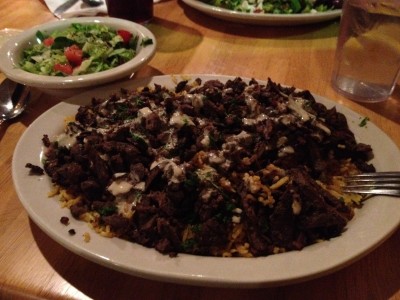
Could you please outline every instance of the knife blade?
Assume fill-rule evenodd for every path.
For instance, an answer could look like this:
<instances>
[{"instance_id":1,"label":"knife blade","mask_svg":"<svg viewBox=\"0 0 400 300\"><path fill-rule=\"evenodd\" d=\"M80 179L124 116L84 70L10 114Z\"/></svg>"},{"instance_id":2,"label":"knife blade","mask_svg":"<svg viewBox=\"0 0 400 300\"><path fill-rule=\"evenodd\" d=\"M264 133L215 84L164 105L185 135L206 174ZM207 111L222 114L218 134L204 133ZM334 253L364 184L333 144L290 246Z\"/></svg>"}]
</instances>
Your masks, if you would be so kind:
<instances>
[{"instance_id":1,"label":"knife blade","mask_svg":"<svg viewBox=\"0 0 400 300\"><path fill-rule=\"evenodd\" d=\"M54 14L58 17L61 17L61 14L67 10L71 7L80 0L68 0L59 6L54 10Z\"/></svg>"}]
</instances>

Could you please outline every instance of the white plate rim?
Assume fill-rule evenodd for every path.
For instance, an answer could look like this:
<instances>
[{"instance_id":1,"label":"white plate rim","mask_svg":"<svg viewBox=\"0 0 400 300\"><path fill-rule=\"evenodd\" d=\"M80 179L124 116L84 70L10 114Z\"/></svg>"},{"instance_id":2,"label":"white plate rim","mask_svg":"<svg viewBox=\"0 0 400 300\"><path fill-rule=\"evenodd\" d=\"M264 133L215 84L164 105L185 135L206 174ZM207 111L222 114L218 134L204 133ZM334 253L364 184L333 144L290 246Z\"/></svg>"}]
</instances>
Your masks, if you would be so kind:
<instances>
[{"instance_id":1,"label":"white plate rim","mask_svg":"<svg viewBox=\"0 0 400 300\"><path fill-rule=\"evenodd\" d=\"M332 20L341 16L342 9L336 9L324 12L296 14L274 14L266 13L262 14L248 13L230 10L210 5L197 0L184 0L182 1L191 7L211 16L224 20L238 23L258 25L294 25L309 24Z\"/></svg>"},{"instance_id":2,"label":"white plate rim","mask_svg":"<svg viewBox=\"0 0 400 300\"><path fill-rule=\"evenodd\" d=\"M45 176L29 176L24 164L28 162L39 165L42 158L41 137L46 133L51 137L61 131L63 118L77 111L77 103L88 102L93 96L103 97L117 91L122 87L144 86L155 83L172 87L177 81L189 78L216 79L223 81L234 78L234 76L190 74L188 75L166 75L124 82L93 90L71 98L54 106L40 116L26 129L16 146L12 162L12 174L15 188L21 202L30 217L47 235L67 249L87 259L107 267L136 276L161 281L201 286L247 288L268 287L295 283L319 277L336 271L356 261L376 248L396 230L400 223L400 200L388 197L376 197L367 201L361 210L357 210L355 216L342 236L296 251L266 257L252 258L220 258L183 255L173 258L158 253L157 251L115 238L111 239L101 237L90 230L86 223L72 219L67 209L62 209L55 198L47 198L47 193L50 188L49 179ZM336 106L337 110L344 113L349 121L349 125L361 141L373 145L376 155L373 162L378 168L400 171L400 163L395 158L399 156L400 151L390 138L370 121L365 128L358 126L362 116L349 109L323 97L315 95L316 99L329 107ZM59 222L61 216L69 216L71 224L67 227ZM92 238L88 244L84 242L82 236L83 232L89 232ZM70 236L67 231L72 228L76 230L76 236ZM379 142L375 140L380 135Z\"/></svg>"}]
</instances>

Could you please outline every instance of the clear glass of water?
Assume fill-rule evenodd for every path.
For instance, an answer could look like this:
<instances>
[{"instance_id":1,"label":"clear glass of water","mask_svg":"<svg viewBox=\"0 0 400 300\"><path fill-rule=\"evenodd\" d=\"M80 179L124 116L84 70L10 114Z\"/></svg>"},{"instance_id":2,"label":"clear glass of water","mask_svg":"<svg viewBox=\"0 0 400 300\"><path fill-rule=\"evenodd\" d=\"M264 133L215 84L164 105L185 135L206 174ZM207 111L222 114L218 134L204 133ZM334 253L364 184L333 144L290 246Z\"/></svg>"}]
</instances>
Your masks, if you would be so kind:
<instances>
[{"instance_id":1,"label":"clear glass of water","mask_svg":"<svg viewBox=\"0 0 400 300\"><path fill-rule=\"evenodd\" d=\"M335 58L334 69L332 79L332 86L340 93L353 100L363 102L378 102L386 100L391 94L400 76L400 0L388 0L384 1L370 0L346 0L344 4Z\"/></svg>"}]
</instances>

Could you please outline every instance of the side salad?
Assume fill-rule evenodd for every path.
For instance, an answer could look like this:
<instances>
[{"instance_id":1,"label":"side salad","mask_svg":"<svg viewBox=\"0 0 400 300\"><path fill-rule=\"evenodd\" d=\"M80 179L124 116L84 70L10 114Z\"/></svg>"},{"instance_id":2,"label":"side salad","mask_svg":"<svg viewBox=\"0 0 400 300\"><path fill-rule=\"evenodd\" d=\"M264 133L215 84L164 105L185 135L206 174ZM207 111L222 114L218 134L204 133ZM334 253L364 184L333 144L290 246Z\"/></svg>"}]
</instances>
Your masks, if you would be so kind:
<instances>
[{"instance_id":1,"label":"side salad","mask_svg":"<svg viewBox=\"0 0 400 300\"><path fill-rule=\"evenodd\" d=\"M139 39L137 36L126 30L115 30L101 24L81 24L75 23L64 29L55 31L49 34L39 31L35 34L39 43L32 46L23 51L23 57L20 63L20 67L24 70L35 74L55 76L63 76L87 74L104 71L118 66L130 60L135 57ZM144 46L153 43L152 39L142 40Z\"/></svg>"},{"instance_id":2,"label":"side salad","mask_svg":"<svg viewBox=\"0 0 400 300\"><path fill-rule=\"evenodd\" d=\"M284 14L294 14L305 13L322 12L341 8L343 0L199 0L205 3L215 6L223 8L242 12L253 13L261 13Z\"/></svg>"}]
</instances>

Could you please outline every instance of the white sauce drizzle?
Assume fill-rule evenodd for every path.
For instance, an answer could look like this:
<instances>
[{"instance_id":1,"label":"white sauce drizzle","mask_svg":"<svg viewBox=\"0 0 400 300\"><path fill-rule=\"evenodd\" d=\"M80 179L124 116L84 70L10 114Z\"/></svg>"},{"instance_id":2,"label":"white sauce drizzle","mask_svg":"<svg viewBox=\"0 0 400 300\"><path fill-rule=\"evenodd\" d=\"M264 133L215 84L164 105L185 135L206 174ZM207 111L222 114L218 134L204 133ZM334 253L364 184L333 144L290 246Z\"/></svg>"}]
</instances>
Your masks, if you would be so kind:
<instances>
[{"instance_id":1,"label":"white sauce drizzle","mask_svg":"<svg viewBox=\"0 0 400 300\"><path fill-rule=\"evenodd\" d=\"M225 158L222 153L218 152L219 153L210 152L208 156L209 163L214 164L221 164L225 162Z\"/></svg>"},{"instance_id":2,"label":"white sauce drizzle","mask_svg":"<svg viewBox=\"0 0 400 300\"><path fill-rule=\"evenodd\" d=\"M143 191L145 190L145 182L141 182L137 183L133 188L136 190Z\"/></svg>"},{"instance_id":3,"label":"white sauce drizzle","mask_svg":"<svg viewBox=\"0 0 400 300\"><path fill-rule=\"evenodd\" d=\"M294 215L299 215L301 211L301 203L300 205L299 201L295 200L293 200L292 205L292 210Z\"/></svg>"},{"instance_id":4,"label":"white sauce drizzle","mask_svg":"<svg viewBox=\"0 0 400 300\"><path fill-rule=\"evenodd\" d=\"M192 105L195 109L199 109L204 106L203 95L201 94L188 94L187 93L186 98L190 100Z\"/></svg>"},{"instance_id":5,"label":"white sauce drizzle","mask_svg":"<svg viewBox=\"0 0 400 300\"><path fill-rule=\"evenodd\" d=\"M208 148L208 147L210 144L210 140L209 131L207 130L204 131L204 136L200 142L203 146L203 147Z\"/></svg>"},{"instance_id":6,"label":"white sauce drizzle","mask_svg":"<svg viewBox=\"0 0 400 300\"><path fill-rule=\"evenodd\" d=\"M251 112L255 112L258 105L257 101L252 95L248 94L246 94L245 99L246 103L249 108Z\"/></svg>"},{"instance_id":7,"label":"white sauce drizzle","mask_svg":"<svg viewBox=\"0 0 400 300\"><path fill-rule=\"evenodd\" d=\"M183 167L180 166L175 163L172 159L160 158L152 163L150 167L150 170L156 167L157 166L163 170L164 174L169 181L173 183L177 183L181 182L184 177L184 171Z\"/></svg>"},{"instance_id":8,"label":"white sauce drizzle","mask_svg":"<svg viewBox=\"0 0 400 300\"><path fill-rule=\"evenodd\" d=\"M148 107L144 107L140 109L139 108L137 115L138 118L145 118L151 114L152 112L152 110Z\"/></svg>"},{"instance_id":9,"label":"white sauce drizzle","mask_svg":"<svg viewBox=\"0 0 400 300\"><path fill-rule=\"evenodd\" d=\"M194 127L194 124L190 117L185 114L180 113L182 112L176 111L178 112L174 112L169 121L169 125L179 128L183 127L185 125L193 125Z\"/></svg>"},{"instance_id":10,"label":"white sauce drizzle","mask_svg":"<svg viewBox=\"0 0 400 300\"><path fill-rule=\"evenodd\" d=\"M128 193L132 188L133 186L132 184L125 180L121 180L117 179L110 184L107 189L110 192L115 196Z\"/></svg>"},{"instance_id":11,"label":"white sauce drizzle","mask_svg":"<svg viewBox=\"0 0 400 300\"><path fill-rule=\"evenodd\" d=\"M331 130L321 122L317 120L316 119L313 125L320 129L329 135L331 135Z\"/></svg>"},{"instance_id":12,"label":"white sauce drizzle","mask_svg":"<svg viewBox=\"0 0 400 300\"><path fill-rule=\"evenodd\" d=\"M57 141L59 145L59 146L63 146L69 148L73 146L76 142L76 138L77 134L71 134L63 133L57 136Z\"/></svg>"},{"instance_id":13,"label":"white sauce drizzle","mask_svg":"<svg viewBox=\"0 0 400 300\"><path fill-rule=\"evenodd\" d=\"M300 117L302 121L306 122L306 121L310 120L310 116L309 116L308 112L303 109L302 101L294 100L293 97L289 96L288 105L288 107L292 110Z\"/></svg>"}]
</instances>

